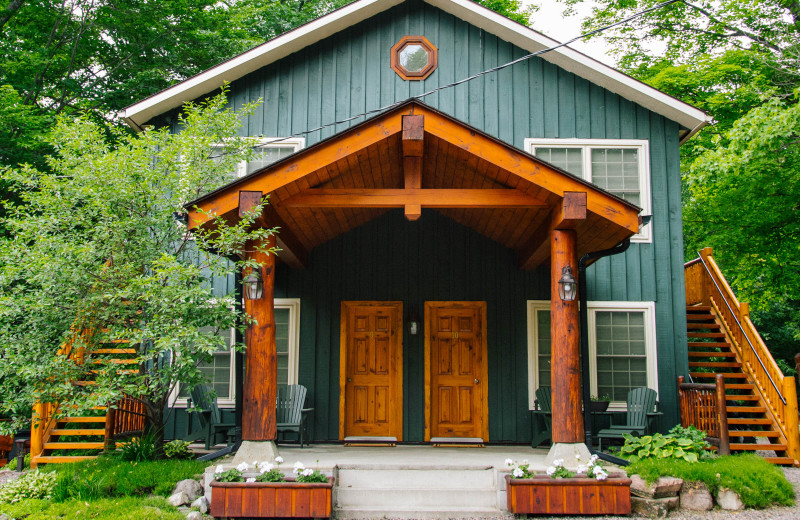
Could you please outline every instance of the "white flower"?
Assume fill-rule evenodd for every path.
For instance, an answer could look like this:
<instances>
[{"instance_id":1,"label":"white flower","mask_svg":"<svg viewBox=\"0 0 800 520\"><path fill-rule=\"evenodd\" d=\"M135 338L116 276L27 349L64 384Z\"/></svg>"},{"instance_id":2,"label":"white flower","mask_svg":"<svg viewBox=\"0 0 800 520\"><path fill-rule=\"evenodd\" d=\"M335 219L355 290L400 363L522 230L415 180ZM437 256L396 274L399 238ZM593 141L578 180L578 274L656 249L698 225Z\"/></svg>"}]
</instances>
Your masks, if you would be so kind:
<instances>
[{"instance_id":1,"label":"white flower","mask_svg":"<svg viewBox=\"0 0 800 520\"><path fill-rule=\"evenodd\" d=\"M256 482L256 479L254 478L247 478L246 481L247 483Z\"/></svg>"},{"instance_id":2,"label":"white flower","mask_svg":"<svg viewBox=\"0 0 800 520\"><path fill-rule=\"evenodd\" d=\"M556 467L552 466L550 466L546 469L546 473L548 476L552 476L556 471Z\"/></svg>"},{"instance_id":3,"label":"white flower","mask_svg":"<svg viewBox=\"0 0 800 520\"><path fill-rule=\"evenodd\" d=\"M578 465L576 471L578 474L582 474L587 473L588 469L587 466L583 465Z\"/></svg>"},{"instance_id":4,"label":"white flower","mask_svg":"<svg viewBox=\"0 0 800 520\"><path fill-rule=\"evenodd\" d=\"M236 468L239 472L243 472L248 470L249 469L249 465L245 462L243 462L236 466Z\"/></svg>"},{"instance_id":5,"label":"white flower","mask_svg":"<svg viewBox=\"0 0 800 520\"><path fill-rule=\"evenodd\" d=\"M559 467L563 466L564 462L563 459L557 459L553 461L553 465L557 467Z\"/></svg>"},{"instance_id":6,"label":"white flower","mask_svg":"<svg viewBox=\"0 0 800 520\"><path fill-rule=\"evenodd\" d=\"M305 468L304 464L302 462L298 461L294 464L294 468L297 469L301 470Z\"/></svg>"},{"instance_id":7,"label":"white flower","mask_svg":"<svg viewBox=\"0 0 800 520\"><path fill-rule=\"evenodd\" d=\"M281 456L279 456L275 458L275 462L279 464L281 464L285 461L284 460Z\"/></svg>"},{"instance_id":8,"label":"white flower","mask_svg":"<svg viewBox=\"0 0 800 520\"><path fill-rule=\"evenodd\" d=\"M263 462L258 465L259 472L261 473L265 473L270 471L273 469L273 465L271 463L267 462Z\"/></svg>"},{"instance_id":9,"label":"white flower","mask_svg":"<svg viewBox=\"0 0 800 520\"><path fill-rule=\"evenodd\" d=\"M576 453L575 457L579 462L581 459L581 455L578 453Z\"/></svg>"},{"instance_id":10,"label":"white flower","mask_svg":"<svg viewBox=\"0 0 800 520\"><path fill-rule=\"evenodd\" d=\"M523 476L524 472L519 468L515 468L512 473L515 478L520 478Z\"/></svg>"},{"instance_id":11,"label":"white flower","mask_svg":"<svg viewBox=\"0 0 800 520\"><path fill-rule=\"evenodd\" d=\"M594 464L598 459L599 458L598 455L594 454L590 457L590 464Z\"/></svg>"},{"instance_id":12,"label":"white flower","mask_svg":"<svg viewBox=\"0 0 800 520\"><path fill-rule=\"evenodd\" d=\"M224 469L222 465L218 465L215 470L215 473L223 473L224 471Z\"/></svg>"},{"instance_id":13,"label":"white flower","mask_svg":"<svg viewBox=\"0 0 800 520\"><path fill-rule=\"evenodd\" d=\"M608 474L604 471L602 471L598 473L596 472L595 474L595 478L598 480L605 480L608 476Z\"/></svg>"},{"instance_id":14,"label":"white flower","mask_svg":"<svg viewBox=\"0 0 800 520\"><path fill-rule=\"evenodd\" d=\"M305 476L311 476L314 472L311 468L307 468L302 471L302 475Z\"/></svg>"},{"instance_id":15,"label":"white flower","mask_svg":"<svg viewBox=\"0 0 800 520\"><path fill-rule=\"evenodd\" d=\"M594 466L593 470L593 474L598 475L605 472L601 466Z\"/></svg>"},{"instance_id":16,"label":"white flower","mask_svg":"<svg viewBox=\"0 0 800 520\"><path fill-rule=\"evenodd\" d=\"M505 465L508 466L512 466L513 464L513 460L511 459L506 459L505 461Z\"/></svg>"}]
</instances>

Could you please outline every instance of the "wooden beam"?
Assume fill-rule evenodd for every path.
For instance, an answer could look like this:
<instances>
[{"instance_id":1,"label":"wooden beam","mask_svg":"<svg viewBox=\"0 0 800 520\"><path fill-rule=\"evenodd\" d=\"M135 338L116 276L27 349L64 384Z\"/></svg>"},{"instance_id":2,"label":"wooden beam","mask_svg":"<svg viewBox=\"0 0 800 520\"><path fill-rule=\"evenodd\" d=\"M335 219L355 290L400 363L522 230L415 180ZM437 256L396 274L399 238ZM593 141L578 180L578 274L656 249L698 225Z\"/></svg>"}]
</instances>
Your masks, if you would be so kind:
<instances>
[{"instance_id":1,"label":"wooden beam","mask_svg":"<svg viewBox=\"0 0 800 520\"><path fill-rule=\"evenodd\" d=\"M397 208L414 204L435 208L530 208L545 207L546 203L515 189L361 189L357 188L347 189L329 189L308 189L280 202L281 207L351 208Z\"/></svg>"},{"instance_id":2,"label":"wooden beam","mask_svg":"<svg viewBox=\"0 0 800 520\"><path fill-rule=\"evenodd\" d=\"M286 224L271 205L266 205L258 222L263 228L279 228L276 238L276 245L281 249L278 253L278 257L293 269L304 269L307 264L308 253L302 243ZM239 191L239 209L238 213L240 218L262 200L263 194L259 191Z\"/></svg>"},{"instance_id":3,"label":"wooden beam","mask_svg":"<svg viewBox=\"0 0 800 520\"><path fill-rule=\"evenodd\" d=\"M560 204L553 208L549 219L542 224L533 234L521 251L519 259L519 269L531 269L543 263L550 255L550 243L549 238L553 230L574 229L587 218L587 210L586 206L587 196L586 192L565 192Z\"/></svg>"},{"instance_id":4,"label":"wooden beam","mask_svg":"<svg viewBox=\"0 0 800 520\"><path fill-rule=\"evenodd\" d=\"M571 267L577 280L577 233L573 230L553 229L550 234L551 254L551 370L552 404L552 443L580 443L584 441L580 362L579 319L578 300L562 301L558 291L558 282L562 275L562 269L566 266Z\"/></svg>"},{"instance_id":5,"label":"wooden beam","mask_svg":"<svg viewBox=\"0 0 800 520\"><path fill-rule=\"evenodd\" d=\"M255 247L259 244L247 243L248 258L258 262L263 280L263 294L261 299L253 300L245 297L245 312L254 319L248 326L245 333L246 353L246 373L243 391L242 439L249 441L274 441L277 437L276 423L277 371L276 336L274 309L275 255L259 252ZM268 249L275 246L275 235L267 239L263 246Z\"/></svg>"},{"instance_id":6,"label":"wooden beam","mask_svg":"<svg viewBox=\"0 0 800 520\"><path fill-rule=\"evenodd\" d=\"M424 116L420 115L403 115L402 120L402 139L403 155L406 156L422 157L424 146Z\"/></svg>"},{"instance_id":7,"label":"wooden beam","mask_svg":"<svg viewBox=\"0 0 800 520\"><path fill-rule=\"evenodd\" d=\"M238 217L241 218L249 211L262 201L263 195L262 191L239 191Z\"/></svg>"},{"instance_id":8,"label":"wooden beam","mask_svg":"<svg viewBox=\"0 0 800 520\"><path fill-rule=\"evenodd\" d=\"M405 189L421 189L422 165L424 150L424 116L418 115L403 115L402 141L403 153L404 185ZM404 213L407 220L416 222L421 216L422 204L405 204Z\"/></svg>"}]
</instances>

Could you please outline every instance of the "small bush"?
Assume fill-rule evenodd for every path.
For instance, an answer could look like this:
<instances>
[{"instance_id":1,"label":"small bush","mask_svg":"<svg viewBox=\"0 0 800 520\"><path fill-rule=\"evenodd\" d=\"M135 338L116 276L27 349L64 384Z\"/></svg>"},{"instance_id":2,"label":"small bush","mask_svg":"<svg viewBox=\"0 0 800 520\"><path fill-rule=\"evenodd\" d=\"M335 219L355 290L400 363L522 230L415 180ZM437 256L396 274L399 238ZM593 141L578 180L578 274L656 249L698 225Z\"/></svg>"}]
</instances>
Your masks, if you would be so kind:
<instances>
[{"instance_id":1,"label":"small bush","mask_svg":"<svg viewBox=\"0 0 800 520\"><path fill-rule=\"evenodd\" d=\"M794 501L794 491L791 485L786 479L781 469L752 454L725 456L695 463L672 459L644 459L625 468L629 475L637 474L650 484L662 476L673 476L689 481L701 481L707 484L713 494L721 487L729 488L738 493L746 506L759 509L775 505L792 505Z\"/></svg>"},{"instance_id":2,"label":"small bush","mask_svg":"<svg viewBox=\"0 0 800 520\"><path fill-rule=\"evenodd\" d=\"M178 481L191 478L203 473L207 463L191 460L182 461L168 460L141 462L126 462L117 457L100 457L96 459L71 464L59 465L56 469L57 481L53 496L54 501L63 501L71 499L94 500L106 497L145 496L149 494L168 496Z\"/></svg>"},{"instance_id":3,"label":"small bush","mask_svg":"<svg viewBox=\"0 0 800 520\"><path fill-rule=\"evenodd\" d=\"M189 442L176 439L164 445L164 454L166 458L171 459L181 460L193 458L194 454L189 449Z\"/></svg>"},{"instance_id":4,"label":"small bush","mask_svg":"<svg viewBox=\"0 0 800 520\"><path fill-rule=\"evenodd\" d=\"M6 503L11 504L28 499L50 499L56 483L56 477L55 473L47 473L36 470L27 473L18 479L0 487L0 504Z\"/></svg>"},{"instance_id":5,"label":"small bush","mask_svg":"<svg viewBox=\"0 0 800 520\"><path fill-rule=\"evenodd\" d=\"M156 452L155 443L155 436L151 433L138 438L133 438L128 442L121 445L119 449L122 460L133 462L141 462L154 460Z\"/></svg>"},{"instance_id":6,"label":"small bush","mask_svg":"<svg viewBox=\"0 0 800 520\"><path fill-rule=\"evenodd\" d=\"M710 457L709 449L710 445L705 441L706 433L692 427L684 428L676 425L666 436L659 433L640 437L624 434L625 442L620 451L620 455L633 463L647 458L664 458L672 460L683 460L687 462L696 462L702 458Z\"/></svg>"},{"instance_id":7,"label":"small bush","mask_svg":"<svg viewBox=\"0 0 800 520\"><path fill-rule=\"evenodd\" d=\"M15 457L8 462L4 469L13 470L17 470L17 458ZM30 452L24 456L24 464L25 469L30 467Z\"/></svg>"}]
</instances>

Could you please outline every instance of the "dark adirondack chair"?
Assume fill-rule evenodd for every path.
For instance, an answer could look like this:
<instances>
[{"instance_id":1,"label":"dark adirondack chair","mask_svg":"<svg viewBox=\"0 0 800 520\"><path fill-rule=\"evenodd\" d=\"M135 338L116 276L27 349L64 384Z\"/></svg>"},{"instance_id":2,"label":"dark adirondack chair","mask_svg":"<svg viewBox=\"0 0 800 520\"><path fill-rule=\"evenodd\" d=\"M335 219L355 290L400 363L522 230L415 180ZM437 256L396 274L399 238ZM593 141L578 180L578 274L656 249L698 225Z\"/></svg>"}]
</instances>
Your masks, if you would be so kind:
<instances>
[{"instance_id":1,"label":"dark adirondack chair","mask_svg":"<svg viewBox=\"0 0 800 520\"><path fill-rule=\"evenodd\" d=\"M201 384L194 387L191 392L191 397L193 402L196 407L200 408L199 418L201 426L201 430L191 434L183 440L191 442L204 438L205 444L205 449L209 449L216 444L217 435L221 433L226 435L226 440L229 445L232 442L235 423L223 423L221 419L221 413L218 407L216 397L212 397L211 388L207 385Z\"/></svg>"},{"instance_id":2,"label":"dark adirondack chair","mask_svg":"<svg viewBox=\"0 0 800 520\"><path fill-rule=\"evenodd\" d=\"M277 391L277 432L280 433L292 432L297 434L302 449L307 433L307 424L308 416L314 408L304 408L307 390L303 385L279 385Z\"/></svg>"},{"instance_id":3,"label":"dark adirondack chair","mask_svg":"<svg viewBox=\"0 0 800 520\"><path fill-rule=\"evenodd\" d=\"M551 438L552 434L552 415L551 392L551 387L538 387L535 394L538 407L538 411L537 415L541 415L545 427L544 431L539 432L532 440L532 447L537 447L546 440Z\"/></svg>"},{"instance_id":4,"label":"dark adirondack chair","mask_svg":"<svg viewBox=\"0 0 800 520\"><path fill-rule=\"evenodd\" d=\"M598 433L599 449L602 450L602 445L603 439L622 439L625 433L637 436L643 435L649 430L649 419L648 414L654 413L657 399L657 394L655 390L643 387L630 390L627 397L627 409L626 424L622 425L612 425L608 428L602 430Z\"/></svg>"}]
</instances>

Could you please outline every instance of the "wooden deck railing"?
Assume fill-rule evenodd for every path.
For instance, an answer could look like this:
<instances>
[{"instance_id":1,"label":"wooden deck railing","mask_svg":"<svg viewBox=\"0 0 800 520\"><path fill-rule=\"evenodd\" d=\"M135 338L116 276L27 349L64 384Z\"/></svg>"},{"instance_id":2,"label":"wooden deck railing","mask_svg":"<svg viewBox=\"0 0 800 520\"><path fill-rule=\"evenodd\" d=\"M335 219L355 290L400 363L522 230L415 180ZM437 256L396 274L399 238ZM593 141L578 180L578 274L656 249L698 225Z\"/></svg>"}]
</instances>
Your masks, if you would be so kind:
<instances>
[{"instance_id":1,"label":"wooden deck railing","mask_svg":"<svg viewBox=\"0 0 800 520\"><path fill-rule=\"evenodd\" d=\"M135 433L141 433L144 429L146 415L144 405L140 400L127 396L117 402L114 406L109 408L107 415L105 434L105 444L107 449L114 449L116 439L123 436Z\"/></svg>"},{"instance_id":2,"label":"wooden deck railing","mask_svg":"<svg viewBox=\"0 0 800 520\"><path fill-rule=\"evenodd\" d=\"M712 307L721 321L729 341L742 365L742 369L763 399L769 411L787 441L788 454L796 460L800 460L800 434L797 395L794 377L784 376L749 317L749 304L738 301L713 258L711 248L702 249L698 258L685 264L686 296L686 305L704 305Z\"/></svg>"},{"instance_id":3,"label":"wooden deck railing","mask_svg":"<svg viewBox=\"0 0 800 520\"><path fill-rule=\"evenodd\" d=\"M683 376L678 376L678 387L681 423L683 427L692 426L700 430L705 431L710 441L718 447L718 453L722 455L730 454L730 448L726 404L724 376L717 373L716 384L702 384L686 383Z\"/></svg>"}]
</instances>

